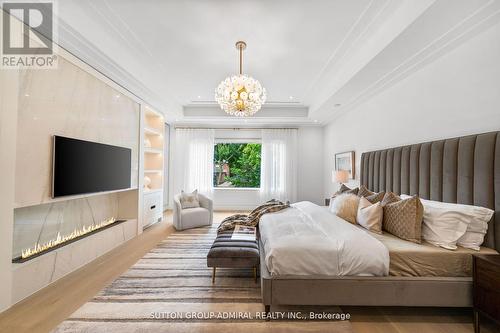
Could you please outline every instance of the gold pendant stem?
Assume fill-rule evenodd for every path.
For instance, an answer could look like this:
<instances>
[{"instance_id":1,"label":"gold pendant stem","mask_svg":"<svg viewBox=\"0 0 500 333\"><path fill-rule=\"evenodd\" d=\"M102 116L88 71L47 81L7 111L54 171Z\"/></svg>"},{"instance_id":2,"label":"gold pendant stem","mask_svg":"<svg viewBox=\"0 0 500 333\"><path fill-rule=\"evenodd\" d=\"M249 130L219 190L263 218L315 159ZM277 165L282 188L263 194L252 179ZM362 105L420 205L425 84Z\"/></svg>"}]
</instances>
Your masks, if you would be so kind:
<instances>
[{"instance_id":1,"label":"gold pendant stem","mask_svg":"<svg viewBox=\"0 0 500 333\"><path fill-rule=\"evenodd\" d=\"M242 54L246 47L246 43L243 41L238 41L235 46L239 51L240 54L239 55L240 64L239 69L239 74L242 75Z\"/></svg>"},{"instance_id":2,"label":"gold pendant stem","mask_svg":"<svg viewBox=\"0 0 500 333\"><path fill-rule=\"evenodd\" d=\"M242 74L242 46L241 44L239 48L240 50L240 65L239 72L241 76Z\"/></svg>"}]
</instances>

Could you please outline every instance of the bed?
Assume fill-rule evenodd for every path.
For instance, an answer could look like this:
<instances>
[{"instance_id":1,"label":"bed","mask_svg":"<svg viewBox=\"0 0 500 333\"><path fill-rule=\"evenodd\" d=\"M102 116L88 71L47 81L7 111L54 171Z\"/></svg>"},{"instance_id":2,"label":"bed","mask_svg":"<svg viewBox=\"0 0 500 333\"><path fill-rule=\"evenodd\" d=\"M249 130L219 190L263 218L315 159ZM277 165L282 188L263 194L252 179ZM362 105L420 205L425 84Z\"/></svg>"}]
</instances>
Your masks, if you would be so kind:
<instances>
[{"instance_id":1,"label":"bed","mask_svg":"<svg viewBox=\"0 0 500 333\"><path fill-rule=\"evenodd\" d=\"M376 238L386 246L390 259L388 276L381 276L369 271L370 276L327 274L320 270L307 274L289 274L284 270L278 274L271 273L266 262L266 235L261 236L261 282L262 300L268 312L271 305L342 305L471 307L472 300L471 257L477 251L462 249L455 251L440 249L428 244L412 245L385 234ZM423 199L488 207L496 211L488 226L488 232L480 253L496 253L500 248L500 139L499 131L482 134L423 143L363 153L361 157L361 170L360 183L372 191L392 191L399 194L417 194Z\"/></svg>"}]
</instances>

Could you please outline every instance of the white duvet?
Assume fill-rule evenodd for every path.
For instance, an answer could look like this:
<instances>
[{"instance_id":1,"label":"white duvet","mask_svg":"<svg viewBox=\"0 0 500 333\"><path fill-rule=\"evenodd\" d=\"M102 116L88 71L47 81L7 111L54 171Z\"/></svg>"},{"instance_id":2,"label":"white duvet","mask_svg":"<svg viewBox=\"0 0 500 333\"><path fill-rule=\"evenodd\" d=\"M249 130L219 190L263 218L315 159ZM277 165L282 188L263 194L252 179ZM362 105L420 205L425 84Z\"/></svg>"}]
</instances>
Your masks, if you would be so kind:
<instances>
[{"instance_id":1,"label":"white duvet","mask_svg":"<svg viewBox=\"0 0 500 333\"><path fill-rule=\"evenodd\" d=\"M310 202L299 202L291 205L291 208L262 216L259 225L260 233L265 253L265 263L272 276L295 275L303 276L312 275L347 276L387 276L389 271L389 253L387 248L379 241L366 232L331 213L326 209Z\"/></svg>"}]
</instances>

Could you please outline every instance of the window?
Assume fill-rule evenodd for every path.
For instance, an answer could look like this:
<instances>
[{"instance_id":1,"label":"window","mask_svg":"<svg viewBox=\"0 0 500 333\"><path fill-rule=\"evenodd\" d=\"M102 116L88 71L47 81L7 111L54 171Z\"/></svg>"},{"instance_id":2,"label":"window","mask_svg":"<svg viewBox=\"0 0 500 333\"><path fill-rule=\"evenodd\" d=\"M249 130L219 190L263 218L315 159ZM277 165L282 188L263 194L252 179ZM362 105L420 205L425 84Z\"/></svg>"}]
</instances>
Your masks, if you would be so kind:
<instances>
[{"instance_id":1,"label":"window","mask_svg":"<svg viewBox=\"0 0 500 333\"><path fill-rule=\"evenodd\" d=\"M215 188L260 188L261 158L261 143L216 143L214 149L214 175L213 183Z\"/></svg>"}]
</instances>

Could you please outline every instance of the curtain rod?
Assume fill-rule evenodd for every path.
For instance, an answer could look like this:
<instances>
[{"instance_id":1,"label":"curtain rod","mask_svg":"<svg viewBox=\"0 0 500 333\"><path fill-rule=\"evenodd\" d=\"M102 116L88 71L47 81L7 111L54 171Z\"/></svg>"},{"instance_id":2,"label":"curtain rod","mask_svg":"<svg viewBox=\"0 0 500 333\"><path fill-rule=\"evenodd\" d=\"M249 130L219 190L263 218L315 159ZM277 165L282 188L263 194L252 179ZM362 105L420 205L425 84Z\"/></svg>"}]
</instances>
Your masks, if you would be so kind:
<instances>
[{"instance_id":1,"label":"curtain rod","mask_svg":"<svg viewBox=\"0 0 500 333\"><path fill-rule=\"evenodd\" d=\"M247 127L243 128L233 127L220 127L216 128L202 127L192 127L178 126L174 126L175 129L204 129L223 130L253 130L272 129L293 129L298 130L298 127L290 128L285 128L281 127L277 128L251 128Z\"/></svg>"}]
</instances>

